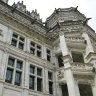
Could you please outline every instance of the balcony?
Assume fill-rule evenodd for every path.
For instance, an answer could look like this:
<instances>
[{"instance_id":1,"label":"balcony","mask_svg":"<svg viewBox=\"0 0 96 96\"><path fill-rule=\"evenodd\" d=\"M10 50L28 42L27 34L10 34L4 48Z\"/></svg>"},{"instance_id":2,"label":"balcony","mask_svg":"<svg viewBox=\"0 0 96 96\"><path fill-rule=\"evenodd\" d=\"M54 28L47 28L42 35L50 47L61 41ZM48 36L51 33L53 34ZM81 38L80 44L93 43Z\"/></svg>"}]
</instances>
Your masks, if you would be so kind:
<instances>
[{"instance_id":1,"label":"balcony","mask_svg":"<svg viewBox=\"0 0 96 96\"><path fill-rule=\"evenodd\" d=\"M93 64L89 63L77 63L79 62L75 63L77 62L73 63L75 62L71 63L73 73L76 74L92 74Z\"/></svg>"},{"instance_id":2,"label":"balcony","mask_svg":"<svg viewBox=\"0 0 96 96\"><path fill-rule=\"evenodd\" d=\"M65 37L67 44L69 47L75 47L78 48L76 47L81 48L85 48L86 46L86 40L82 37Z\"/></svg>"},{"instance_id":3,"label":"balcony","mask_svg":"<svg viewBox=\"0 0 96 96\"><path fill-rule=\"evenodd\" d=\"M77 76L81 75L85 77L88 76L93 76L94 75L92 71L93 69L93 65L90 63L71 63L71 68L74 75L74 76L77 75ZM62 83L62 82L66 81L64 71L64 67L59 67L61 68L57 68L57 71L58 81Z\"/></svg>"}]
</instances>

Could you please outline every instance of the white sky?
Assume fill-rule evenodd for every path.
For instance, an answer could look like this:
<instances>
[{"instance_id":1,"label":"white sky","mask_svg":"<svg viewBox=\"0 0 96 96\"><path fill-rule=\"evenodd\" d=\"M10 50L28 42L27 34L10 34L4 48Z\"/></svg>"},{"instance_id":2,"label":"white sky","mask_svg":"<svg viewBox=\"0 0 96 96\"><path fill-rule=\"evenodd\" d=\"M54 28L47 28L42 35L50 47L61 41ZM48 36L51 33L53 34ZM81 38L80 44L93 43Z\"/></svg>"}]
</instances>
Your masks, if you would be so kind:
<instances>
[{"instance_id":1,"label":"white sky","mask_svg":"<svg viewBox=\"0 0 96 96\"><path fill-rule=\"evenodd\" d=\"M96 0L23 0L24 2L24 3L29 11L36 9L37 9L37 12L40 13L40 17L44 20L43 21L47 20L45 19L50 16L53 12L55 8L63 8L74 7L79 6L78 9L81 13L86 14L84 15L88 18L92 18L89 22L88 24L95 30L96 30ZM23 1L21 0L9 0L9 5L11 5L15 2L17 3L19 1Z\"/></svg>"}]
</instances>

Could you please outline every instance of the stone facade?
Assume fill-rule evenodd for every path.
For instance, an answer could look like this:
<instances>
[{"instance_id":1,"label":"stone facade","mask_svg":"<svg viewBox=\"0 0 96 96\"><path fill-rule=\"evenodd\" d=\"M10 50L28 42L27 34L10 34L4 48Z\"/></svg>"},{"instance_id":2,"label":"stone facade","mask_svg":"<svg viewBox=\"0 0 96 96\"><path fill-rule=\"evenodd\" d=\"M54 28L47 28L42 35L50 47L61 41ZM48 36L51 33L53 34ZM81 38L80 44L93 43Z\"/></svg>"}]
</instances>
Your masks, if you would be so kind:
<instances>
[{"instance_id":1,"label":"stone facade","mask_svg":"<svg viewBox=\"0 0 96 96\"><path fill-rule=\"evenodd\" d=\"M88 18L78 11L78 7L74 8L75 7L60 9L62 8L56 9L55 9L51 16L49 16L46 20L46 22L42 22L42 20L40 17L39 12L38 14L36 9L31 12L27 11L26 7L27 6L23 4L23 1L16 4L15 3L11 6L8 5L8 0L0 0L0 96L12 96L16 94L16 96L96 96L96 34L95 32L87 23L90 18Z\"/></svg>"}]
</instances>

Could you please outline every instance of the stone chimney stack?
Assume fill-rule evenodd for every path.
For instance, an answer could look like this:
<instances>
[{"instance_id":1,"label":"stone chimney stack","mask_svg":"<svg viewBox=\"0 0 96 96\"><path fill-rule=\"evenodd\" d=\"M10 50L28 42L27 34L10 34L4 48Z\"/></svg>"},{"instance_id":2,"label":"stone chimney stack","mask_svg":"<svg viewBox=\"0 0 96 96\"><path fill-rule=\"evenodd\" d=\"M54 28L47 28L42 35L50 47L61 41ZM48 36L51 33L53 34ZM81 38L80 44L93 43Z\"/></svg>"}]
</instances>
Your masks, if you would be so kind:
<instances>
[{"instance_id":1,"label":"stone chimney stack","mask_svg":"<svg viewBox=\"0 0 96 96\"><path fill-rule=\"evenodd\" d=\"M8 0L0 0L6 3L8 3Z\"/></svg>"}]
</instances>

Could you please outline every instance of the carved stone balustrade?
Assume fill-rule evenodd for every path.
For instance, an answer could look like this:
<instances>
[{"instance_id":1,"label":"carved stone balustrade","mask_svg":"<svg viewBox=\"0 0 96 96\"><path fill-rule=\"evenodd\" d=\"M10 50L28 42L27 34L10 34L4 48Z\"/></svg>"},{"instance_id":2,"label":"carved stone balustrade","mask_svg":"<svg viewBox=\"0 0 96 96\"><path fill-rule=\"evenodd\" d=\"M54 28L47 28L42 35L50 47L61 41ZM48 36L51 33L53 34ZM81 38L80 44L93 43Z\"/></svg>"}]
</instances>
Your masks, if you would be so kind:
<instances>
[{"instance_id":1,"label":"carved stone balustrade","mask_svg":"<svg viewBox=\"0 0 96 96\"><path fill-rule=\"evenodd\" d=\"M80 79L83 79L81 80L86 79L87 81L87 76L90 77L94 78L92 77L94 77L93 70L93 64L89 63L80 63L76 62L78 63L71 63L71 68L73 73L76 80L79 80L81 75L82 76L84 77ZM64 73L64 69L65 71L64 67L59 67L61 68L57 68L57 74L58 82L61 84L65 82L66 82L66 77ZM77 77L76 78L76 76L77 76Z\"/></svg>"},{"instance_id":2,"label":"carved stone balustrade","mask_svg":"<svg viewBox=\"0 0 96 96\"><path fill-rule=\"evenodd\" d=\"M81 74L88 73L89 74L90 73L91 75L93 68L93 64L89 63L71 63L72 69L75 75L76 74Z\"/></svg>"},{"instance_id":3,"label":"carved stone balustrade","mask_svg":"<svg viewBox=\"0 0 96 96\"><path fill-rule=\"evenodd\" d=\"M85 43L85 39L82 37L65 37L67 42L79 42L77 43L81 42L79 43Z\"/></svg>"},{"instance_id":4,"label":"carved stone balustrade","mask_svg":"<svg viewBox=\"0 0 96 96\"><path fill-rule=\"evenodd\" d=\"M85 49L86 45L86 40L82 37L65 37L66 41L68 46L71 47L81 48Z\"/></svg>"}]
</instances>

